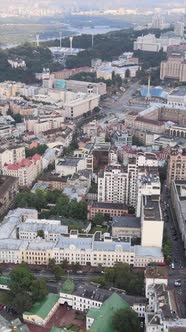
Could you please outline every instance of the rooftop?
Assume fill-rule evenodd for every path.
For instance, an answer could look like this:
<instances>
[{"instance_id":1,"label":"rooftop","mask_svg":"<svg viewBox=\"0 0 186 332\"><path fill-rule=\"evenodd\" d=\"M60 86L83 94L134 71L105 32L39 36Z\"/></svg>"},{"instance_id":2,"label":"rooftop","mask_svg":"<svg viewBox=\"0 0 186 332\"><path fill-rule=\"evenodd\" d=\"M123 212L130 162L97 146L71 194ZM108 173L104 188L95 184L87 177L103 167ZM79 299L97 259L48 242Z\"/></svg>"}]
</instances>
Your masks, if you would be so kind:
<instances>
[{"instance_id":1,"label":"rooftop","mask_svg":"<svg viewBox=\"0 0 186 332\"><path fill-rule=\"evenodd\" d=\"M113 314L120 309L125 309L129 308L129 306L118 294L114 293L103 303L103 304L97 313L94 310L94 314L95 318L93 323L90 329L90 332L92 331L101 332L113 332L112 319ZM91 309L90 313L91 317L93 313ZM89 317L89 313L88 311L87 317Z\"/></svg>"},{"instance_id":2,"label":"rooftop","mask_svg":"<svg viewBox=\"0 0 186 332\"><path fill-rule=\"evenodd\" d=\"M186 96L186 86L180 86L182 87L178 87L172 91L171 91L170 95L173 96Z\"/></svg>"},{"instance_id":3,"label":"rooftop","mask_svg":"<svg viewBox=\"0 0 186 332\"><path fill-rule=\"evenodd\" d=\"M80 158L65 158L67 159L62 159L58 160L57 165L60 166L69 166L76 167L78 164L80 160Z\"/></svg>"},{"instance_id":4,"label":"rooftop","mask_svg":"<svg viewBox=\"0 0 186 332\"><path fill-rule=\"evenodd\" d=\"M98 202L94 201L92 204L92 207L95 208L100 208L111 209L124 210L128 211L128 207L121 203L110 203Z\"/></svg>"},{"instance_id":5,"label":"rooftop","mask_svg":"<svg viewBox=\"0 0 186 332\"><path fill-rule=\"evenodd\" d=\"M153 195L155 196L143 196L143 203L144 215L144 219L147 220L161 221L162 219L161 213L160 209L159 196Z\"/></svg>"},{"instance_id":6,"label":"rooftop","mask_svg":"<svg viewBox=\"0 0 186 332\"><path fill-rule=\"evenodd\" d=\"M46 297L45 299L44 299L40 302L35 303L29 312L26 312L23 314L28 315L35 315L43 319L45 319L48 315L49 313L57 302L59 298L59 296L55 294L51 293L49 293Z\"/></svg>"},{"instance_id":7,"label":"rooftop","mask_svg":"<svg viewBox=\"0 0 186 332\"><path fill-rule=\"evenodd\" d=\"M0 175L0 198L2 198L7 191L17 182L18 182L18 179L15 177L10 176Z\"/></svg>"},{"instance_id":8,"label":"rooftop","mask_svg":"<svg viewBox=\"0 0 186 332\"><path fill-rule=\"evenodd\" d=\"M145 278L151 278L155 279L153 278L164 279L168 279L168 271L167 267L163 266L147 266L146 269L145 274Z\"/></svg>"},{"instance_id":9,"label":"rooftop","mask_svg":"<svg viewBox=\"0 0 186 332\"><path fill-rule=\"evenodd\" d=\"M118 216L120 217L114 216L112 219L112 227L123 227L136 228L140 228L141 223L140 222L140 218L134 217L136 216L127 215L125 216L120 216L122 217Z\"/></svg>"}]
</instances>

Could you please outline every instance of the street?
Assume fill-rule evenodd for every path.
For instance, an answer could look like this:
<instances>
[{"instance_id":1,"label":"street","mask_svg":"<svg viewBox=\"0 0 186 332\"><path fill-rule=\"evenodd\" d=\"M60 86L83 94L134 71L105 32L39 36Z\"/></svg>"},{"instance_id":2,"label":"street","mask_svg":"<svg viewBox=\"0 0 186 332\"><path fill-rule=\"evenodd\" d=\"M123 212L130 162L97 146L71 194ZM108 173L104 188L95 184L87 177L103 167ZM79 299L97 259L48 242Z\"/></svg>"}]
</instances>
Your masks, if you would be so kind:
<instances>
[{"instance_id":1,"label":"street","mask_svg":"<svg viewBox=\"0 0 186 332\"><path fill-rule=\"evenodd\" d=\"M172 259L174 269L170 267L169 276L169 283L168 285L170 290L173 290L175 294L177 307L181 318L186 318L186 300L185 302L186 296L186 261L185 257L183 244L181 238L177 223L171 204L171 200L170 200L167 192L167 188L164 186L162 191L161 200L161 204L162 210L164 217L165 222L164 225L167 237L171 242L171 250L170 254ZM176 279L181 279L181 286L176 288L174 284ZM176 236L174 235L176 232Z\"/></svg>"}]
</instances>

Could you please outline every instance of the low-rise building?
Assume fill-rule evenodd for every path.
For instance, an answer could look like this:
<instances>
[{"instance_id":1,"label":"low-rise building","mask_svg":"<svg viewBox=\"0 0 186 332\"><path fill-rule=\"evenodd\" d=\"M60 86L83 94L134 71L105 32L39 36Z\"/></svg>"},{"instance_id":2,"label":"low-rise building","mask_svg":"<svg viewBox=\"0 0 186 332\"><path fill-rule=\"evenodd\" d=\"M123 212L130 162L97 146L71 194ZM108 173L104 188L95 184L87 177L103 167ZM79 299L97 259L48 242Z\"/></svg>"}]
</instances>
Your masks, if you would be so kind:
<instances>
[{"instance_id":1,"label":"low-rise building","mask_svg":"<svg viewBox=\"0 0 186 332\"><path fill-rule=\"evenodd\" d=\"M117 148L124 145L132 145L132 135L130 134L126 131L127 132L121 131L121 132L117 130L117 131L114 132L112 136L112 141L113 143Z\"/></svg>"},{"instance_id":2,"label":"low-rise building","mask_svg":"<svg viewBox=\"0 0 186 332\"><path fill-rule=\"evenodd\" d=\"M55 190L56 189L61 191L62 190L68 185L67 182L67 177L65 176L61 176L54 174L53 174L49 172L45 172L47 173L43 173L38 179L37 182L42 184L47 184L51 190Z\"/></svg>"},{"instance_id":3,"label":"low-rise building","mask_svg":"<svg viewBox=\"0 0 186 332\"><path fill-rule=\"evenodd\" d=\"M107 92L106 84L102 82L95 83L82 81L72 80L64 80L65 88L74 92L79 92L91 94L105 95ZM55 85L55 82L54 83Z\"/></svg>"},{"instance_id":4,"label":"low-rise building","mask_svg":"<svg viewBox=\"0 0 186 332\"><path fill-rule=\"evenodd\" d=\"M101 213L105 216L109 217L118 216L123 216L127 214L128 214L128 207L121 203L111 203L99 202L95 201L88 205L88 211L87 218L88 220L92 220L94 217L96 213Z\"/></svg>"},{"instance_id":5,"label":"low-rise building","mask_svg":"<svg viewBox=\"0 0 186 332\"><path fill-rule=\"evenodd\" d=\"M23 320L26 322L41 326L45 326L55 312L59 306L59 296L55 294L49 293L46 297L45 299L40 302L35 303L31 309L29 310L31 311L25 312L23 314Z\"/></svg>"},{"instance_id":6,"label":"low-rise building","mask_svg":"<svg viewBox=\"0 0 186 332\"><path fill-rule=\"evenodd\" d=\"M11 208L11 206L15 201L16 195L18 192L18 178L17 178L10 176L0 175L0 216L4 215L7 210Z\"/></svg>"},{"instance_id":7,"label":"low-rise building","mask_svg":"<svg viewBox=\"0 0 186 332\"><path fill-rule=\"evenodd\" d=\"M140 218L135 217L130 215L126 215L128 216L114 217L112 219L112 235L113 237L126 238L141 238L141 225Z\"/></svg>"},{"instance_id":8,"label":"low-rise building","mask_svg":"<svg viewBox=\"0 0 186 332\"><path fill-rule=\"evenodd\" d=\"M56 162L55 166L55 170L57 174L60 174L60 176L66 176L75 174L82 170L88 170L93 171L93 157L91 156L85 156L87 157L79 158L72 158L74 157L69 158L57 159Z\"/></svg>"}]
</instances>

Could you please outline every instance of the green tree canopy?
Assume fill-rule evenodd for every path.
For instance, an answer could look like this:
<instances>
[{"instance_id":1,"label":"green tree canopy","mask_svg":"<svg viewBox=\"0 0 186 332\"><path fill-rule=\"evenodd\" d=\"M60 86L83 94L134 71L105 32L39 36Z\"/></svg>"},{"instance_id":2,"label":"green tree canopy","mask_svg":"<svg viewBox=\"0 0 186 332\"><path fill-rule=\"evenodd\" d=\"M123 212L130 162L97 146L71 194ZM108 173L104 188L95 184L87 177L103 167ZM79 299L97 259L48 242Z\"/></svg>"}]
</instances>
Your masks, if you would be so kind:
<instances>
[{"instance_id":1,"label":"green tree canopy","mask_svg":"<svg viewBox=\"0 0 186 332\"><path fill-rule=\"evenodd\" d=\"M133 310L129 309L121 309L117 311L113 316L112 322L113 322L114 331L119 332L139 332L140 330L140 323L137 315Z\"/></svg>"},{"instance_id":2,"label":"green tree canopy","mask_svg":"<svg viewBox=\"0 0 186 332\"><path fill-rule=\"evenodd\" d=\"M96 225L102 225L102 224L104 221L104 216L101 212L97 212L96 214L95 212L95 215L93 219L93 223Z\"/></svg>"}]
</instances>

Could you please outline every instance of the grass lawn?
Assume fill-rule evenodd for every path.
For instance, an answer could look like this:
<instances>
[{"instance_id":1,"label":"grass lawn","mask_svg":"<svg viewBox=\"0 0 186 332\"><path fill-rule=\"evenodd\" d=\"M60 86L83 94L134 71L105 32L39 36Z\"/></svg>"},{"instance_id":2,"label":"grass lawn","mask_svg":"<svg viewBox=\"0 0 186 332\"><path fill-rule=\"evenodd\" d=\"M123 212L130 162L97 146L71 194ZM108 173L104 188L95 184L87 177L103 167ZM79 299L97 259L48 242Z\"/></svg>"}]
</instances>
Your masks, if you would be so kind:
<instances>
[{"instance_id":1,"label":"grass lawn","mask_svg":"<svg viewBox=\"0 0 186 332\"><path fill-rule=\"evenodd\" d=\"M91 230L91 232L89 233L93 234L97 231L99 231L103 233L107 232L107 227L105 226L94 226Z\"/></svg>"}]
</instances>

